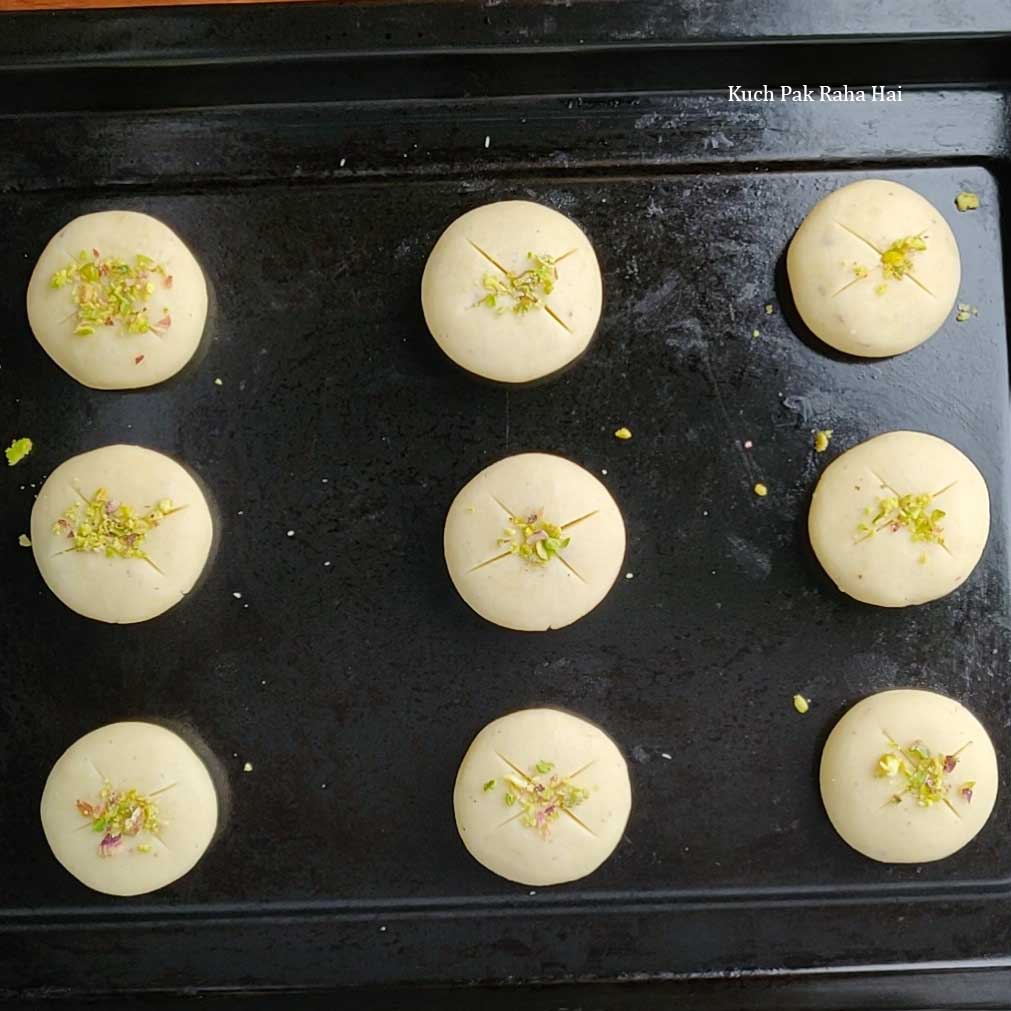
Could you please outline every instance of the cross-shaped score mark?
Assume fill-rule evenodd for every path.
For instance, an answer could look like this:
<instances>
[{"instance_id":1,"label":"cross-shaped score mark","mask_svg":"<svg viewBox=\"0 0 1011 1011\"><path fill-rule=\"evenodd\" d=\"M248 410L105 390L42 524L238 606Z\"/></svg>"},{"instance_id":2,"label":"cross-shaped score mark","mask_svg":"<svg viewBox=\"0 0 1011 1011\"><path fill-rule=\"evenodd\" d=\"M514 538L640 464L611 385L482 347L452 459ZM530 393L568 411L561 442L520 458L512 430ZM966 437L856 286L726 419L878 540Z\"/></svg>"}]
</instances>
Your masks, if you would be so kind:
<instances>
[{"instance_id":1,"label":"cross-shaped score mark","mask_svg":"<svg viewBox=\"0 0 1011 1011\"><path fill-rule=\"evenodd\" d=\"M522 767L498 751L495 751L497 757L514 773L519 777L532 789L536 789L537 783L535 779L523 771ZM592 836L596 837L596 833L566 806L563 804L559 806L560 813L567 815L575 823ZM594 765L597 760L592 760L571 774L560 779L561 783L571 783L576 777L581 775ZM525 812L519 811L498 825L495 829L500 830L523 816Z\"/></svg>"},{"instance_id":2,"label":"cross-shaped score mark","mask_svg":"<svg viewBox=\"0 0 1011 1011\"><path fill-rule=\"evenodd\" d=\"M467 575L513 555L514 551L506 549L467 570ZM593 510L558 526L563 533L575 526L589 520L598 514L600 510ZM501 501L496 496L491 495L492 500L506 515L510 523L517 517L522 517L526 513L519 511L512 511ZM553 557L563 564L575 577L586 584L587 580L558 552Z\"/></svg>"},{"instance_id":3,"label":"cross-shaped score mark","mask_svg":"<svg viewBox=\"0 0 1011 1011\"><path fill-rule=\"evenodd\" d=\"M502 274L506 282L509 286L524 274L518 275L504 267L501 262L472 240L467 239L472 248ZM538 297L536 301L537 306L542 309L559 325L571 334L571 329L547 302ZM550 258L550 265L556 268L558 264L575 253L577 249L573 248L556 258Z\"/></svg>"},{"instance_id":4,"label":"cross-shaped score mark","mask_svg":"<svg viewBox=\"0 0 1011 1011\"><path fill-rule=\"evenodd\" d=\"M873 250L878 258L879 262L884 262L885 250L879 249L877 245L849 226L835 219L834 223L855 238ZM889 278L897 281L907 276L917 286L932 298L936 297L922 281L914 275L911 267L906 267L900 278ZM832 294L833 299L859 282L870 278L870 272L866 271L844 285ZM923 237L926 229L916 233L916 237Z\"/></svg>"}]
</instances>

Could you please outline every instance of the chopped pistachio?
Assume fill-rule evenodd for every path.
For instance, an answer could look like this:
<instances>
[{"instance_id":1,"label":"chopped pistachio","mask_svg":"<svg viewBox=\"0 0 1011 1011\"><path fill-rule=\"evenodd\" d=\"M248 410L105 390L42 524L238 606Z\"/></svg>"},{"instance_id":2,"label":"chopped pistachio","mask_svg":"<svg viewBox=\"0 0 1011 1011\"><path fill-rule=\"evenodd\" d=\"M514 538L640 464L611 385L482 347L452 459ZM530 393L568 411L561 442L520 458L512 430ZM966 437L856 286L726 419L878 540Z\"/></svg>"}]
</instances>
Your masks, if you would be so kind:
<instances>
[{"instance_id":1,"label":"chopped pistachio","mask_svg":"<svg viewBox=\"0 0 1011 1011\"><path fill-rule=\"evenodd\" d=\"M622 441L626 441L632 439L632 433L630 429L626 427L620 427L613 433L615 438Z\"/></svg>"},{"instance_id":2,"label":"chopped pistachio","mask_svg":"<svg viewBox=\"0 0 1011 1011\"><path fill-rule=\"evenodd\" d=\"M793 697L793 705L796 711L801 714L806 714L809 710L809 700L800 694L795 694Z\"/></svg>"},{"instance_id":3,"label":"chopped pistachio","mask_svg":"<svg viewBox=\"0 0 1011 1011\"><path fill-rule=\"evenodd\" d=\"M833 435L833 430L817 430L814 435L814 450L818 453L822 453L826 451Z\"/></svg>"},{"instance_id":4,"label":"chopped pistachio","mask_svg":"<svg viewBox=\"0 0 1011 1011\"><path fill-rule=\"evenodd\" d=\"M874 290L876 295L882 296L887 290L887 284L881 283L876 286Z\"/></svg>"},{"instance_id":5,"label":"chopped pistachio","mask_svg":"<svg viewBox=\"0 0 1011 1011\"><path fill-rule=\"evenodd\" d=\"M496 784L496 779L491 779L486 782L483 786L483 791L486 792L493 790Z\"/></svg>"},{"instance_id":6,"label":"chopped pistachio","mask_svg":"<svg viewBox=\"0 0 1011 1011\"><path fill-rule=\"evenodd\" d=\"M978 309L966 303L958 303L956 316L955 318L957 322L963 322L967 321L971 318L978 315Z\"/></svg>"},{"instance_id":7,"label":"chopped pistachio","mask_svg":"<svg viewBox=\"0 0 1011 1011\"><path fill-rule=\"evenodd\" d=\"M956 195L955 201L957 208L960 212L964 212L980 208L980 199L978 195L972 192L962 191Z\"/></svg>"},{"instance_id":8,"label":"chopped pistachio","mask_svg":"<svg viewBox=\"0 0 1011 1011\"><path fill-rule=\"evenodd\" d=\"M900 280L913 269L912 257L914 253L926 250L927 246L923 236L915 235L899 239L892 243L881 255L881 260L884 276L889 279Z\"/></svg>"},{"instance_id":9,"label":"chopped pistachio","mask_svg":"<svg viewBox=\"0 0 1011 1011\"><path fill-rule=\"evenodd\" d=\"M751 333L752 338L759 338L761 335L759 330L757 329L753 329L752 334Z\"/></svg>"},{"instance_id":10,"label":"chopped pistachio","mask_svg":"<svg viewBox=\"0 0 1011 1011\"><path fill-rule=\"evenodd\" d=\"M18 540L19 546L26 548L31 547L32 543L29 537L24 534L20 534Z\"/></svg>"},{"instance_id":11,"label":"chopped pistachio","mask_svg":"<svg viewBox=\"0 0 1011 1011\"><path fill-rule=\"evenodd\" d=\"M89 500L72 504L53 526L53 533L70 541L67 551L104 553L106 557L133 558L151 562L143 548L145 537L166 518L178 510L169 499L162 499L145 514L139 514L130 506L113 501L105 488L99 488Z\"/></svg>"},{"instance_id":12,"label":"chopped pistachio","mask_svg":"<svg viewBox=\"0 0 1011 1011\"><path fill-rule=\"evenodd\" d=\"M243 766L243 772L247 773L252 772L254 768L252 762L246 761Z\"/></svg>"},{"instance_id":13,"label":"chopped pistachio","mask_svg":"<svg viewBox=\"0 0 1011 1011\"><path fill-rule=\"evenodd\" d=\"M217 386L223 386L223 382L221 378L215 378L213 382Z\"/></svg>"},{"instance_id":14,"label":"chopped pistachio","mask_svg":"<svg viewBox=\"0 0 1011 1011\"><path fill-rule=\"evenodd\" d=\"M853 268L853 272L856 278L860 279L867 278L869 271L866 266L859 264L855 264Z\"/></svg>"},{"instance_id":15,"label":"chopped pistachio","mask_svg":"<svg viewBox=\"0 0 1011 1011\"><path fill-rule=\"evenodd\" d=\"M556 766L553 762L539 760L533 768L533 774L521 778L511 775L505 777L508 787L503 799L506 806L513 807L518 801L522 812L517 816L523 826L537 830L545 840L550 836L551 824L556 821L564 811L569 810L585 802L590 795L588 790L572 785L568 778L559 777L556 773L549 775Z\"/></svg>"},{"instance_id":16,"label":"chopped pistachio","mask_svg":"<svg viewBox=\"0 0 1011 1011\"><path fill-rule=\"evenodd\" d=\"M537 564L547 564L571 543L571 538L563 536L562 528L545 521L539 510L526 517L510 517L511 526L504 528L502 537L497 540L498 547L508 547L510 553L518 555L523 560Z\"/></svg>"},{"instance_id":17,"label":"chopped pistachio","mask_svg":"<svg viewBox=\"0 0 1011 1011\"><path fill-rule=\"evenodd\" d=\"M78 813L91 822L92 831L103 835L98 847L99 857L110 857L120 847L124 836L131 837L147 832L156 835L161 826L157 804L149 798L141 795L134 788L124 791L113 790L110 781L104 781L99 791L99 798L97 804L79 798L75 804Z\"/></svg>"},{"instance_id":18,"label":"chopped pistachio","mask_svg":"<svg viewBox=\"0 0 1011 1011\"><path fill-rule=\"evenodd\" d=\"M487 273L482 277L482 287L486 293L475 303L501 313L508 309L517 314L522 314L544 305L543 298L550 295L558 278L558 272L554 257L546 254L540 255L528 251L527 258L532 265L519 274L507 270L503 275ZM500 298L511 305L499 305Z\"/></svg>"},{"instance_id":19,"label":"chopped pistachio","mask_svg":"<svg viewBox=\"0 0 1011 1011\"><path fill-rule=\"evenodd\" d=\"M768 495L768 489L766 485L762 483L756 483L753 490L756 495L760 497L764 497Z\"/></svg>"},{"instance_id":20,"label":"chopped pistachio","mask_svg":"<svg viewBox=\"0 0 1011 1011\"><path fill-rule=\"evenodd\" d=\"M767 315L772 315L774 312L774 308L772 304L766 304L764 308Z\"/></svg>"},{"instance_id":21,"label":"chopped pistachio","mask_svg":"<svg viewBox=\"0 0 1011 1011\"><path fill-rule=\"evenodd\" d=\"M869 521L858 525L857 532L861 537L870 536L886 528L895 534L901 529L908 530L913 541L934 543L944 545L943 529L940 524L947 514L942 510L930 508L933 496L927 493L886 497L878 500L877 512L868 506L864 513L871 517Z\"/></svg>"},{"instance_id":22,"label":"chopped pistachio","mask_svg":"<svg viewBox=\"0 0 1011 1011\"><path fill-rule=\"evenodd\" d=\"M30 454L33 448L33 443L31 439L27 438L19 438L12 441L11 445L5 451L5 455L9 466L14 466Z\"/></svg>"},{"instance_id":23,"label":"chopped pistachio","mask_svg":"<svg viewBox=\"0 0 1011 1011\"><path fill-rule=\"evenodd\" d=\"M875 773L878 777L891 779L900 778L906 782L901 792L892 796L889 803L901 803L904 796L908 793L918 806L929 807L936 803L946 800L951 790L951 784L944 778L953 772L958 762L958 752L951 754L932 754L929 748L920 741L915 741L904 749L892 741L893 750L879 757Z\"/></svg>"},{"instance_id":24,"label":"chopped pistachio","mask_svg":"<svg viewBox=\"0 0 1011 1011\"><path fill-rule=\"evenodd\" d=\"M156 322L149 319L147 302L156 291L155 276L159 277L164 288L171 288L172 280L163 266L143 254L136 254L133 265L119 258L102 258L97 250L83 251L64 268L54 273L50 280L50 287L57 290L72 284L72 298L76 306L74 335L82 337L93 336L98 326L112 327L118 324L121 334L136 335L152 332L161 334L171 326L171 318L167 309L163 310L163 317Z\"/></svg>"},{"instance_id":25,"label":"chopped pistachio","mask_svg":"<svg viewBox=\"0 0 1011 1011\"><path fill-rule=\"evenodd\" d=\"M137 851L143 854L149 854L152 850L152 845L144 843L137 846Z\"/></svg>"}]
</instances>

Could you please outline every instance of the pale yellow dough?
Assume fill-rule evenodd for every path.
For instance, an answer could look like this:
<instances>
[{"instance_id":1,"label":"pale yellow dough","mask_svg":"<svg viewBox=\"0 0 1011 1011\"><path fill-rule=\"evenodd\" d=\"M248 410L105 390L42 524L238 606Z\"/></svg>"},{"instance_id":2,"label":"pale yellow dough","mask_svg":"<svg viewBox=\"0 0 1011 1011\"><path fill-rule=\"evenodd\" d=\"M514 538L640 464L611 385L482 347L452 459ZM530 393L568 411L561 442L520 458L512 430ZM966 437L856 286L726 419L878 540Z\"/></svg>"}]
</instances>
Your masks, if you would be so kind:
<instances>
[{"instance_id":1,"label":"pale yellow dough","mask_svg":"<svg viewBox=\"0 0 1011 1011\"><path fill-rule=\"evenodd\" d=\"M583 878L601 865L620 842L631 810L631 791L626 762L615 743L596 726L569 714L553 709L529 709L509 714L487 725L475 738L461 763L454 790L454 807L459 834L470 854L488 869L508 880L532 886L554 885ZM547 833L524 823L521 804L507 805L505 798L510 789L509 779L547 783L552 775L571 780L572 785L587 791L589 797L549 823ZM546 773L537 773L537 762L551 763L554 767Z\"/></svg>"},{"instance_id":2,"label":"pale yellow dough","mask_svg":"<svg viewBox=\"0 0 1011 1011\"><path fill-rule=\"evenodd\" d=\"M58 365L81 384L98 389L124 389L144 387L159 383L176 374L192 357L200 344L207 316L208 294L203 272L190 250L168 226L148 215L130 211L103 211L78 217L65 226L49 242L38 261L28 286L27 307L30 325L41 346ZM168 315L172 323L164 332L124 333L118 323L98 327L91 336L74 336L77 323L72 283L55 290L50 283L54 274L67 266L83 250L97 250L102 258L119 258L133 266L139 253L162 265L172 281L169 288L162 276L151 276L156 289L147 303L149 320L155 324Z\"/></svg>"},{"instance_id":3,"label":"pale yellow dough","mask_svg":"<svg viewBox=\"0 0 1011 1011\"><path fill-rule=\"evenodd\" d=\"M935 333L951 311L957 296L961 272L959 252L953 233L940 211L912 189L888 180L866 180L842 187L821 200L805 218L788 248L787 269L794 301L800 316L815 335L838 350L858 356L881 357L908 351ZM911 253L912 272L896 280L885 275L880 254L896 242L914 236L921 236L927 248Z\"/></svg>"},{"instance_id":4,"label":"pale yellow dough","mask_svg":"<svg viewBox=\"0 0 1011 1011\"><path fill-rule=\"evenodd\" d=\"M177 604L191 589L204 569L212 544L213 524L208 505L197 483L184 468L167 456L138 446L113 445L74 457L59 466L42 486L31 515L31 537L34 556L46 584L63 603L83 616L111 623L133 623L153 618ZM151 561L67 550L68 538L52 528L70 507L92 497L99 488L107 489L112 499L144 515L165 498L180 508L147 535L143 548Z\"/></svg>"},{"instance_id":5,"label":"pale yellow dough","mask_svg":"<svg viewBox=\"0 0 1011 1011\"><path fill-rule=\"evenodd\" d=\"M91 889L111 895L126 896L146 893L166 886L188 872L204 854L215 833L218 820L218 802L215 787L203 762L180 737L159 725L137 722L122 722L105 726L78 739L56 762L46 782L41 801L41 817L44 833L56 859L76 878ZM100 855L99 844L104 836L92 830L92 822L77 809L78 799L96 805L105 782L121 794L132 789L156 803L159 825L154 833L145 830L134 836L123 835L121 843L106 856Z\"/></svg>"},{"instance_id":6,"label":"pale yellow dough","mask_svg":"<svg viewBox=\"0 0 1011 1011\"><path fill-rule=\"evenodd\" d=\"M625 553L625 528L619 509L605 487L589 472L562 457L538 453L529 453L505 458L483 470L460 491L449 509L444 530L444 549L450 577L461 596L481 617L510 629L540 631L564 627L584 616L604 598L619 573ZM540 509L546 522L562 527L571 544L547 563L539 564L509 553L506 531L519 529L510 521L514 517L526 517Z\"/></svg>"},{"instance_id":7,"label":"pale yellow dough","mask_svg":"<svg viewBox=\"0 0 1011 1011\"><path fill-rule=\"evenodd\" d=\"M900 431L877 436L844 453L826 468L815 489L809 513L809 533L813 550L826 571L842 592L864 602L890 608L924 603L946 595L962 584L975 568L987 543L990 519L989 497L986 483L974 464L954 446L930 434ZM881 499L922 492L934 496L929 508L946 512L940 523L944 544L913 540L909 528L882 525L870 536L860 525L870 526Z\"/></svg>"},{"instance_id":8,"label":"pale yellow dough","mask_svg":"<svg viewBox=\"0 0 1011 1011\"><path fill-rule=\"evenodd\" d=\"M890 863L923 863L945 858L969 843L985 825L995 804L998 788L997 760L989 736L978 720L962 705L939 694L917 690L885 691L862 700L846 713L832 731L824 747L820 772L821 795L830 821L844 840L853 848L872 859ZM955 756L957 763L943 781L948 785L947 798L923 807L907 793L898 804L892 801L908 785L904 776L877 776L878 764L884 754L896 753L893 743L905 750L919 742L935 754ZM962 785L973 782L971 800L961 794Z\"/></svg>"},{"instance_id":9,"label":"pale yellow dough","mask_svg":"<svg viewBox=\"0 0 1011 1011\"><path fill-rule=\"evenodd\" d=\"M422 280L422 305L428 328L444 352L467 371L504 383L521 383L549 375L575 359L587 348L599 321L602 304L602 280L596 256L587 236L571 219L548 207L528 201L505 201L477 207L455 220L439 238L427 261ZM511 312L511 300L499 297L496 310L478 303L488 294L482 284L486 274L503 280L506 271L519 275L531 266L528 253L558 258L555 289L543 298L544 305L522 313Z\"/></svg>"}]
</instances>

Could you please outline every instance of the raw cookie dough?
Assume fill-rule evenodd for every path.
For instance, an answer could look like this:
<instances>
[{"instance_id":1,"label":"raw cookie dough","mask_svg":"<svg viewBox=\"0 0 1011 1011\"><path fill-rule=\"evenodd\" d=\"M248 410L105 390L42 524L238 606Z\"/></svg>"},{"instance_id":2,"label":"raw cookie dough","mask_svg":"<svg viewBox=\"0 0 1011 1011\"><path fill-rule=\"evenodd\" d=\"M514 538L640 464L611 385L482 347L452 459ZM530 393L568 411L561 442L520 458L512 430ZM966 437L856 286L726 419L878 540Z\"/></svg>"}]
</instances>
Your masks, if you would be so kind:
<instances>
[{"instance_id":1,"label":"raw cookie dough","mask_svg":"<svg viewBox=\"0 0 1011 1011\"><path fill-rule=\"evenodd\" d=\"M871 695L851 708L833 729L824 747L820 772L821 795L831 824L849 845L869 858L888 863L923 863L947 857L970 842L984 826L994 806L998 788L997 760L989 736L978 720L959 703L931 691L897 690Z\"/></svg>"},{"instance_id":2,"label":"raw cookie dough","mask_svg":"<svg viewBox=\"0 0 1011 1011\"><path fill-rule=\"evenodd\" d=\"M110 724L83 736L58 759L47 780L41 800L41 818L45 836L57 860L82 883L96 891L119 896L137 895L161 888L186 874L204 854L217 828L218 804L215 788L203 762L179 736L160 726L136 721Z\"/></svg>"},{"instance_id":3,"label":"raw cookie dough","mask_svg":"<svg viewBox=\"0 0 1011 1011\"><path fill-rule=\"evenodd\" d=\"M144 387L162 382L177 373L197 351L204 330L208 300L205 278L193 254L170 228L151 216L131 211L103 211L75 218L51 239L39 259L28 286L27 305L30 326L42 347L59 366L82 384L98 389L123 389Z\"/></svg>"},{"instance_id":4,"label":"raw cookie dough","mask_svg":"<svg viewBox=\"0 0 1011 1011\"><path fill-rule=\"evenodd\" d=\"M621 840L631 807L631 791L626 763L615 743L596 726L569 714L551 709L530 709L509 714L490 723L475 738L461 763L454 790L454 807L459 834L471 855L488 869L509 880L532 886L560 884L587 876L605 861Z\"/></svg>"},{"instance_id":5,"label":"raw cookie dough","mask_svg":"<svg viewBox=\"0 0 1011 1011\"><path fill-rule=\"evenodd\" d=\"M461 596L480 616L509 629L539 631L564 627L584 616L604 598L619 573L625 553L625 528L619 509L605 487L583 468L559 456L530 452L506 458L484 469L461 490L448 511L444 533L444 546L449 575Z\"/></svg>"},{"instance_id":6,"label":"raw cookie dough","mask_svg":"<svg viewBox=\"0 0 1011 1011\"><path fill-rule=\"evenodd\" d=\"M964 454L942 439L924 433L900 431L877 436L844 453L825 469L814 492L809 514L809 534L816 556L841 591L864 602L892 608L924 603L950 593L967 579L982 555L988 537L990 513L987 485L976 467Z\"/></svg>"},{"instance_id":7,"label":"raw cookie dough","mask_svg":"<svg viewBox=\"0 0 1011 1011\"><path fill-rule=\"evenodd\" d=\"M788 248L787 269L794 301L800 316L815 335L838 350L859 356L882 357L907 351L929 338L943 323L955 303L961 274L959 251L954 237L941 212L915 191L888 180L866 180L842 187L821 200L805 218Z\"/></svg>"},{"instance_id":8,"label":"raw cookie dough","mask_svg":"<svg viewBox=\"0 0 1011 1011\"><path fill-rule=\"evenodd\" d=\"M177 604L192 588L203 570L212 544L213 524L208 505L198 485L185 469L167 456L138 446L113 445L80 455L61 464L42 486L31 515L31 539L34 556L45 582L64 604L86 617L112 623L130 623L151 619ZM105 529L92 532L98 519Z\"/></svg>"},{"instance_id":9,"label":"raw cookie dough","mask_svg":"<svg viewBox=\"0 0 1011 1011\"><path fill-rule=\"evenodd\" d=\"M521 383L549 375L574 360L587 348L599 321L602 304L602 282L596 255L586 235L571 219L548 207L528 201L506 201L481 206L457 218L440 237L429 256L422 280L422 304L428 328L444 352L467 371L503 383Z\"/></svg>"}]
</instances>

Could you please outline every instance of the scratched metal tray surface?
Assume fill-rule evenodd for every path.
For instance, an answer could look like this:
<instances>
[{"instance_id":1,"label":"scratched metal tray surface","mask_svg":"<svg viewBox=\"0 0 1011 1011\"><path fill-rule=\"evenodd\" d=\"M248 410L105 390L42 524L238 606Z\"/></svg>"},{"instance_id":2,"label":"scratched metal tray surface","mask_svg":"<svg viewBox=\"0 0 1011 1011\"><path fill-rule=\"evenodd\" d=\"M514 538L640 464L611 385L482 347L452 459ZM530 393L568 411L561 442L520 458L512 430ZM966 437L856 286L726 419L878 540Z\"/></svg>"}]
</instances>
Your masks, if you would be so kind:
<instances>
[{"instance_id":1,"label":"scratched metal tray surface","mask_svg":"<svg viewBox=\"0 0 1011 1011\"><path fill-rule=\"evenodd\" d=\"M222 51L178 68L185 101L164 87L170 63L96 20L96 60L41 52L39 33L73 34L74 21L27 22L0 69L0 253L2 437L31 435L37 450L0 479L1 667L0 764L8 815L0 820L0 996L606 979L660 978L998 960L1010 955L1011 809L1006 790L979 839L944 863L880 866L847 849L824 818L815 781L820 749L835 720L859 697L887 687L929 687L962 700L982 718L1006 767L1011 723L1008 528L1009 383L1002 227L1008 156L1007 90L992 68L1011 65L1008 38L820 41L816 50L828 81L872 84L864 68L941 53L962 85L910 88L901 105L731 105L710 80L712 47L773 80L792 79L788 45L717 39L689 73L664 46L616 58L613 89L599 83L608 52L514 53L505 40L476 63L472 51L373 54L382 69L361 83L362 52L307 60L305 100L292 97L290 62L251 59L249 37L221 43L202 14L190 15ZM511 391L472 380L443 359L425 330L418 297L424 259L441 230L465 209L509 197L541 201L573 217L594 240L604 272L605 311L595 343L578 365L545 386ZM200 589L162 619L129 628L86 622L55 601L18 543L40 481L67 456L120 440L150 446L183 460L211 489L221 544ZM112 206L146 211L170 223L198 255L213 291L209 335L197 360L169 384L132 394L88 391L62 375L30 337L22 297L45 240L73 215ZM559 453L600 474L622 507L630 539L624 574L598 609L572 627L546 635L518 635L483 622L454 594L442 561L441 524L457 488L493 459L530 449ZM963 590L906 612L863 607L837 593L812 556L805 534L808 497L824 463L872 434L906 427L948 438L979 465L991 490L993 526L984 559ZM455 834L450 794L458 762L474 734L496 715L530 705L557 705L600 723L627 754L635 798L626 836L594 876L561 889L528 890L497 879L469 858ZM107 721L146 718L180 728L215 756L226 814L217 840L193 872L167 890L130 901L83 889L49 855L35 812L48 767L77 736ZM907 355L873 362L834 354L803 330L784 287L783 256L793 231L819 197L852 180L883 176L912 186L946 212L964 258L960 299L979 310ZM565 94L531 89L530 70L569 60ZM390 94L389 77L411 69L425 95ZM952 201L965 188L981 195L981 210L959 215ZM362 31L347 9L327 9L328 25ZM812 454L811 431L835 430L829 454ZM411 15L392 7L382 16L399 33ZM803 719L790 705L795 691L813 699ZM320 8L290 15L303 34Z\"/></svg>"}]
</instances>

